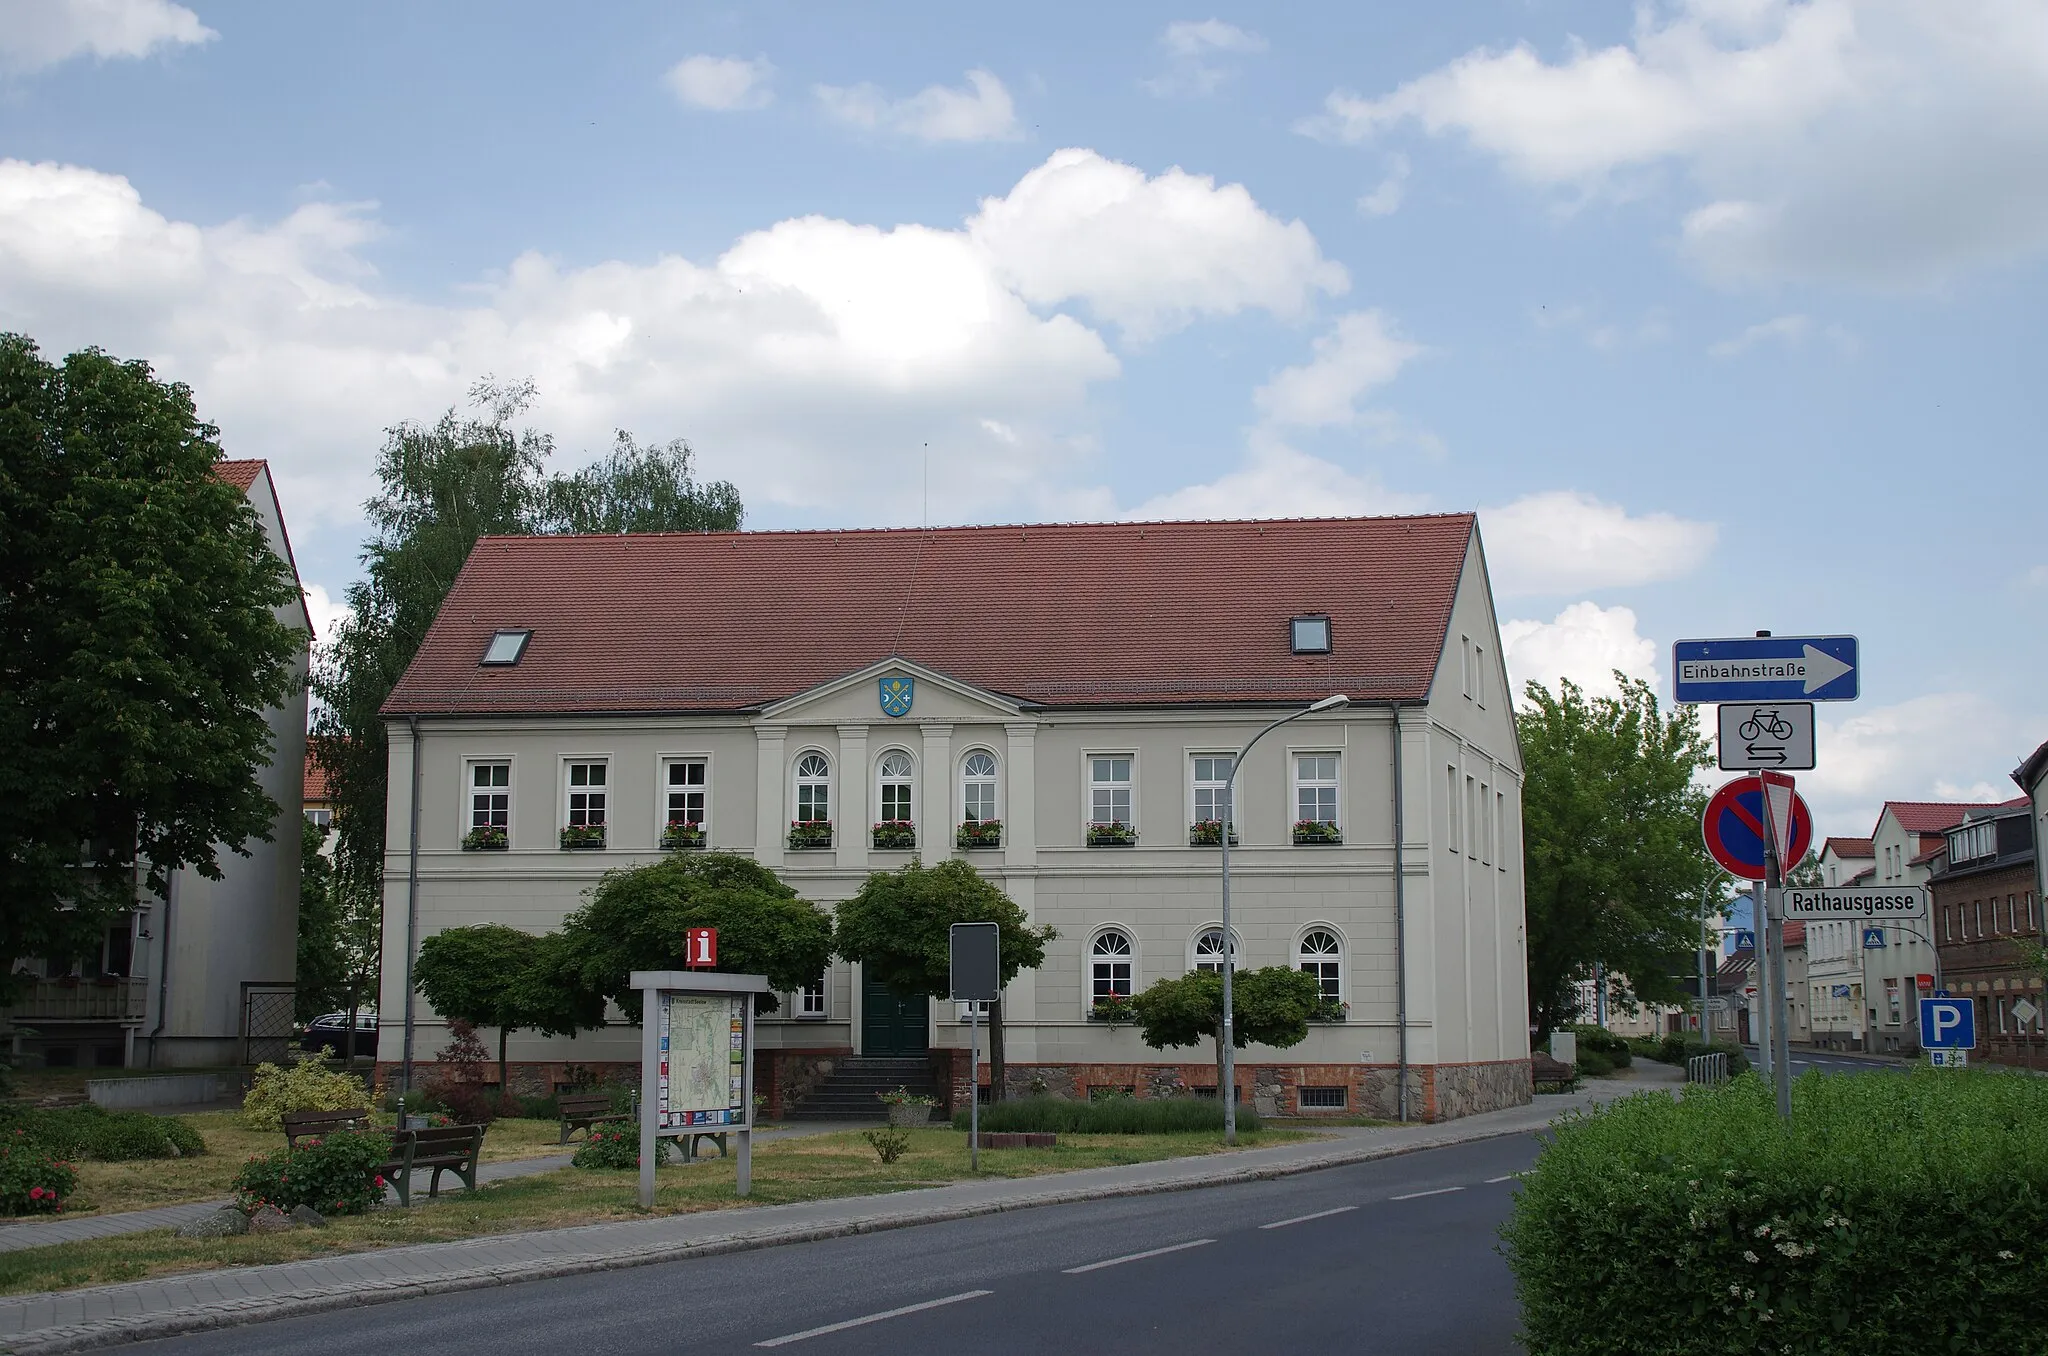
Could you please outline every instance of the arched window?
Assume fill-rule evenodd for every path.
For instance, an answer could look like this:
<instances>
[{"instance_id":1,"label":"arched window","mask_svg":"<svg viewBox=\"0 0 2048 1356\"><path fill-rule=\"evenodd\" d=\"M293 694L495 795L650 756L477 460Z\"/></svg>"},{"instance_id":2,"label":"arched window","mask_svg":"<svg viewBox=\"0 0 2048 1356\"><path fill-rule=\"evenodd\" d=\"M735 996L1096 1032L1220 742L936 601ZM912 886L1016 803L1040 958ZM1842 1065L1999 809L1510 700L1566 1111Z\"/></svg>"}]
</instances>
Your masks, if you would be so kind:
<instances>
[{"instance_id":1,"label":"arched window","mask_svg":"<svg viewBox=\"0 0 2048 1356\"><path fill-rule=\"evenodd\" d=\"M1322 999L1326 1005L1342 1002L1342 945L1335 933L1327 929L1317 928L1304 933L1298 948L1298 968L1315 977L1319 985Z\"/></svg>"},{"instance_id":2,"label":"arched window","mask_svg":"<svg viewBox=\"0 0 2048 1356\"><path fill-rule=\"evenodd\" d=\"M1210 927L1196 937L1193 948L1192 964L1194 969L1221 973L1224 966L1224 935L1221 927Z\"/></svg>"},{"instance_id":3,"label":"arched window","mask_svg":"<svg viewBox=\"0 0 2048 1356\"><path fill-rule=\"evenodd\" d=\"M1090 949L1091 999L1097 1001L1113 995L1129 998L1133 992L1133 947L1130 937L1119 929L1106 929L1095 936Z\"/></svg>"},{"instance_id":4,"label":"arched window","mask_svg":"<svg viewBox=\"0 0 2048 1356\"><path fill-rule=\"evenodd\" d=\"M823 822L830 820L830 767L826 758L822 753L808 752L799 759L796 771L796 820L800 822Z\"/></svg>"},{"instance_id":5,"label":"arched window","mask_svg":"<svg viewBox=\"0 0 2048 1356\"><path fill-rule=\"evenodd\" d=\"M906 823L913 820L913 762L909 753L893 750L884 754L879 765L879 821L886 823Z\"/></svg>"},{"instance_id":6,"label":"arched window","mask_svg":"<svg viewBox=\"0 0 2048 1356\"><path fill-rule=\"evenodd\" d=\"M982 823L997 820L996 797L997 764L993 755L985 751L976 750L968 754L962 764L962 791L963 821L970 823Z\"/></svg>"}]
</instances>

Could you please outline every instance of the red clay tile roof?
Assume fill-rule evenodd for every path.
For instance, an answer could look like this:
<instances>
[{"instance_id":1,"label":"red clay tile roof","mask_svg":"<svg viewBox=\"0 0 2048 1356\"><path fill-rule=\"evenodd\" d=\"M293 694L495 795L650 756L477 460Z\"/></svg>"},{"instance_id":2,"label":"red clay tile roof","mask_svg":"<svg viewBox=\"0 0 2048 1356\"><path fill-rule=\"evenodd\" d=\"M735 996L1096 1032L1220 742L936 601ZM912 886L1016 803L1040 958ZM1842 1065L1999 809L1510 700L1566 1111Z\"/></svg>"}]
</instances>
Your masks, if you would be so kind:
<instances>
[{"instance_id":1,"label":"red clay tile roof","mask_svg":"<svg viewBox=\"0 0 2048 1356\"><path fill-rule=\"evenodd\" d=\"M1785 922L1783 926L1783 940L1787 947L1803 946L1806 942L1807 925L1804 920Z\"/></svg>"},{"instance_id":2,"label":"red clay tile roof","mask_svg":"<svg viewBox=\"0 0 2048 1356\"><path fill-rule=\"evenodd\" d=\"M1844 860L1855 859L1873 859L1875 854L1873 840L1869 838L1827 837L1822 851L1832 849L1838 859Z\"/></svg>"},{"instance_id":3,"label":"red clay tile roof","mask_svg":"<svg viewBox=\"0 0 2048 1356\"><path fill-rule=\"evenodd\" d=\"M266 464L262 459L244 460L219 460L214 465L215 473L234 487L245 492L251 488L258 474L262 472Z\"/></svg>"},{"instance_id":4,"label":"red clay tile roof","mask_svg":"<svg viewBox=\"0 0 2048 1356\"><path fill-rule=\"evenodd\" d=\"M312 746L309 742L304 769L302 800L307 803L326 802L329 798L327 772L314 761Z\"/></svg>"},{"instance_id":5,"label":"red clay tile roof","mask_svg":"<svg viewBox=\"0 0 2048 1356\"><path fill-rule=\"evenodd\" d=\"M1425 699L1432 681L1475 521L1470 513L1431 516L1239 522L1087 524L880 530L483 538L471 554L413 662L384 706L386 713L669 712L758 708L895 655L1025 703L1055 706L1132 706L1232 701L1299 702L1342 691L1360 700ZM1331 615L1333 654L1291 655L1287 620L1311 612ZM478 666L494 629L531 628L534 634L517 666Z\"/></svg>"},{"instance_id":6,"label":"red clay tile roof","mask_svg":"<svg viewBox=\"0 0 2048 1356\"><path fill-rule=\"evenodd\" d=\"M1947 848L1945 839L1940 839L1937 846L1927 848L1911 859L1908 865L1919 865L1927 863L1945 854Z\"/></svg>"},{"instance_id":7,"label":"red clay tile roof","mask_svg":"<svg viewBox=\"0 0 2048 1356\"><path fill-rule=\"evenodd\" d=\"M1892 811L1903 829L1910 833L1941 833L1960 824L1968 811L1998 808L1991 803L1962 803L1887 801L1883 808Z\"/></svg>"}]
</instances>

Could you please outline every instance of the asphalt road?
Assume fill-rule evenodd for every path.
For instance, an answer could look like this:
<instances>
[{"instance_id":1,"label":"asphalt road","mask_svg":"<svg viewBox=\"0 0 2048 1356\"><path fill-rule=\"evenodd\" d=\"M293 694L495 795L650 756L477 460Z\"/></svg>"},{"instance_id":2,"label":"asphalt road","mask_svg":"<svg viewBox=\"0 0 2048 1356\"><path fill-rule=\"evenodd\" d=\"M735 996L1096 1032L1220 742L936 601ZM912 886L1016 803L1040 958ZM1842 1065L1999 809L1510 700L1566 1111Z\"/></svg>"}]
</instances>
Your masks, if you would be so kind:
<instances>
[{"instance_id":1,"label":"asphalt road","mask_svg":"<svg viewBox=\"0 0 2048 1356\"><path fill-rule=\"evenodd\" d=\"M295 1356L360 1356L369 1351L625 1356L765 1349L815 1356L912 1352L1035 1353L1074 1348L1139 1353L1323 1350L1474 1356L1513 1353L1518 1308L1494 1232L1511 1208L1514 1176L1534 1161L1536 1140L1527 1136L1462 1145L1260 1183L1042 1208L834 1240L405 1301L149 1343L135 1350L168 1356L289 1351Z\"/></svg>"},{"instance_id":2,"label":"asphalt road","mask_svg":"<svg viewBox=\"0 0 2048 1356\"><path fill-rule=\"evenodd\" d=\"M1796 1048L1791 1051L1791 1067L1795 1077L1811 1070L1833 1073L1862 1074L1876 1072L1896 1072L1906 1066L1897 1060L1850 1056ZM1757 1046L1746 1047L1746 1053L1753 1067L1757 1064L1759 1053Z\"/></svg>"}]
</instances>

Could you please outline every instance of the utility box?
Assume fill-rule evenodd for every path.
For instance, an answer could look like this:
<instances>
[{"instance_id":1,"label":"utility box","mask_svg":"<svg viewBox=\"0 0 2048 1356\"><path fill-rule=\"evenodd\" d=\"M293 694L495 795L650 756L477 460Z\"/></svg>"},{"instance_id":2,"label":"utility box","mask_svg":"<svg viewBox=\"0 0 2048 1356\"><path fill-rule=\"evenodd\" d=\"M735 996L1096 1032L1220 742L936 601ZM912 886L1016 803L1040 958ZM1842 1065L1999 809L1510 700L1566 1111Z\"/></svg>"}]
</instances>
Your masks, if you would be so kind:
<instances>
[{"instance_id":1,"label":"utility box","mask_svg":"<svg viewBox=\"0 0 2048 1356\"><path fill-rule=\"evenodd\" d=\"M1553 1032L1550 1039L1550 1052L1552 1057L1563 1063L1576 1067L1576 1034L1571 1032Z\"/></svg>"}]
</instances>

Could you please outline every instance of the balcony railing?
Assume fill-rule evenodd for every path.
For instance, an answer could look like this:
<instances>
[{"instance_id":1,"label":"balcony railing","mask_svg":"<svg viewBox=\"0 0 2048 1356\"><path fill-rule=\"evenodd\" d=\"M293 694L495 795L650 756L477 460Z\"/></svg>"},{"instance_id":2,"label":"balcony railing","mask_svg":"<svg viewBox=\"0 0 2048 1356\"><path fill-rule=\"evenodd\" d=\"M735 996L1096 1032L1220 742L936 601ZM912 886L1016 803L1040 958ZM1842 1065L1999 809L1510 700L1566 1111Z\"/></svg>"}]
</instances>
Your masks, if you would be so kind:
<instances>
[{"instance_id":1,"label":"balcony railing","mask_svg":"<svg viewBox=\"0 0 2048 1356\"><path fill-rule=\"evenodd\" d=\"M136 977L109 977L97 979L38 979L29 982L16 1002L6 1011L15 1022L54 1021L88 1021L139 1022L145 1017L148 979Z\"/></svg>"}]
</instances>

